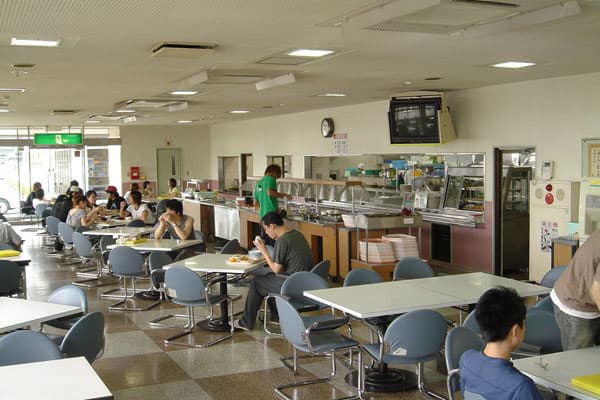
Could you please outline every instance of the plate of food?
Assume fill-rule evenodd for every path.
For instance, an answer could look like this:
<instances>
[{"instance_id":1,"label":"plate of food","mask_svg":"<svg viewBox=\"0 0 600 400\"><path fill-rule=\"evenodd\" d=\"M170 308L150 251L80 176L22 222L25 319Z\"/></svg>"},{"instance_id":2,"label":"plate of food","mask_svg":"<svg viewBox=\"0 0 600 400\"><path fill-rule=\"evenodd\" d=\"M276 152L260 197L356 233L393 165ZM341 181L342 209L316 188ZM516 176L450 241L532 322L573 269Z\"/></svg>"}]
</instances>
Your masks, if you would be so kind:
<instances>
[{"instance_id":1,"label":"plate of food","mask_svg":"<svg viewBox=\"0 0 600 400\"><path fill-rule=\"evenodd\" d=\"M250 257L247 255L233 255L226 259L226 263L229 265L252 265L260 261L260 258L254 258Z\"/></svg>"}]
</instances>

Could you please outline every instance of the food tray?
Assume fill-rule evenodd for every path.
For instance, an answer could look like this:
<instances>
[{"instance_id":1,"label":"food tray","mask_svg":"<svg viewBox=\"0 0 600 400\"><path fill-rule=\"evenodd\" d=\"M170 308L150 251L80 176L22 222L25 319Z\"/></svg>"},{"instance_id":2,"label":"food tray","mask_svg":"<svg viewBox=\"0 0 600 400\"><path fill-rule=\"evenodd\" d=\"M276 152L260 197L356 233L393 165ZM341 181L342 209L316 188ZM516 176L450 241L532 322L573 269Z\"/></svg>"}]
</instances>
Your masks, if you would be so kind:
<instances>
[{"instance_id":1,"label":"food tray","mask_svg":"<svg viewBox=\"0 0 600 400\"><path fill-rule=\"evenodd\" d=\"M251 258L247 260L233 262L228 260L230 259L225 260L226 264L232 266L248 266L256 264L262 261L264 261L264 258L260 257L262 258Z\"/></svg>"}]
</instances>

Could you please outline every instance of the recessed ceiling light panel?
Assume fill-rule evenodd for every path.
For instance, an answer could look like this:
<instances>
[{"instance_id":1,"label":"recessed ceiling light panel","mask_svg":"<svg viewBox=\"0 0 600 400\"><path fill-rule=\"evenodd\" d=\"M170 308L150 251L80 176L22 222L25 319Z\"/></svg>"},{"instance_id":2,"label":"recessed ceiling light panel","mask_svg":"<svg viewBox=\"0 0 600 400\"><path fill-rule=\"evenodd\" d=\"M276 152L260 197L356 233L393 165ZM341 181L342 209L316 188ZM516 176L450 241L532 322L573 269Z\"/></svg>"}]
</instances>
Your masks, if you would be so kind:
<instances>
[{"instance_id":1,"label":"recessed ceiling light panel","mask_svg":"<svg viewBox=\"0 0 600 400\"><path fill-rule=\"evenodd\" d=\"M0 113L7 113L11 111L7 109L0 109Z\"/></svg>"},{"instance_id":2,"label":"recessed ceiling light panel","mask_svg":"<svg viewBox=\"0 0 600 400\"><path fill-rule=\"evenodd\" d=\"M25 92L25 89L21 88L0 88L0 93L21 93Z\"/></svg>"},{"instance_id":3,"label":"recessed ceiling light panel","mask_svg":"<svg viewBox=\"0 0 600 400\"><path fill-rule=\"evenodd\" d=\"M95 120L88 120L84 121L84 123L91 124L101 123L99 122L101 121Z\"/></svg>"},{"instance_id":4,"label":"recessed ceiling light panel","mask_svg":"<svg viewBox=\"0 0 600 400\"><path fill-rule=\"evenodd\" d=\"M491 65L491 67L502 68L507 68L514 69L527 67L536 65L536 63L530 62L509 61L505 62L503 62Z\"/></svg>"},{"instance_id":5,"label":"recessed ceiling light panel","mask_svg":"<svg viewBox=\"0 0 600 400\"><path fill-rule=\"evenodd\" d=\"M288 53L287 54L291 56L304 57L314 57L312 58L322 57L334 53L334 51L332 50L307 49L297 49L299 50L295 50Z\"/></svg>"},{"instance_id":6,"label":"recessed ceiling light panel","mask_svg":"<svg viewBox=\"0 0 600 400\"><path fill-rule=\"evenodd\" d=\"M184 124L188 124L194 122L191 120L180 120L176 122L179 122L177 123Z\"/></svg>"},{"instance_id":7,"label":"recessed ceiling light panel","mask_svg":"<svg viewBox=\"0 0 600 400\"><path fill-rule=\"evenodd\" d=\"M321 97L345 97L348 95L344 93L323 93L316 96Z\"/></svg>"},{"instance_id":8,"label":"recessed ceiling light panel","mask_svg":"<svg viewBox=\"0 0 600 400\"><path fill-rule=\"evenodd\" d=\"M173 91L169 92L170 95L179 96L189 96L198 94L198 91L188 91L180 90L178 91Z\"/></svg>"},{"instance_id":9,"label":"recessed ceiling light panel","mask_svg":"<svg viewBox=\"0 0 600 400\"><path fill-rule=\"evenodd\" d=\"M11 41L11 46L22 46L45 47L58 47L60 43L60 40L49 40L27 39L20 39L12 36Z\"/></svg>"},{"instance_id":10,"label":"recessed ceiling light panel","mask_svg":"<svg viewBox=\"0 0 600 400\"><path fill-rule=\"evenodd\" d=\"M119 113L134 113L137 111L130 109L118 109L114 112Z\"/></svg>"},{"instance_id":11,"label":"recessed ceiling light panel","mask_svg":"<svg viewBox=\"0 0 600 400\"><path fill-rule=\"evenodd\" d=\"M246 114L250 112L249 110L241 109L237 109L239 110L233 110L229 112L232 114Z\"/></svg>"}]
</instances>

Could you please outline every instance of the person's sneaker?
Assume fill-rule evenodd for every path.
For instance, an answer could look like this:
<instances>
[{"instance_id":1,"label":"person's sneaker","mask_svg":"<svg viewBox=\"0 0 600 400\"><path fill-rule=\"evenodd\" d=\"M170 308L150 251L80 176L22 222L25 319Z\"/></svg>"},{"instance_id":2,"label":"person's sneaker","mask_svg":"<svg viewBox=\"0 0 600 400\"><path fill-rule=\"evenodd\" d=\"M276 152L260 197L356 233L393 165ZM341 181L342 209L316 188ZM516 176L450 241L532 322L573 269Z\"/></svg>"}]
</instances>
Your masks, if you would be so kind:
<instances>
[{"instance_id":1,"label":"person's sneaker","mask_svg":"<svg viewBox=\"0 0 600 400\"><path fill-rule=\"evenodd\" d=\"M240 319L237 319L236 321L235 319L233 323L234 329L245 331L250 331L250 329L244 325Z\"/></svg>"}]
</instances>

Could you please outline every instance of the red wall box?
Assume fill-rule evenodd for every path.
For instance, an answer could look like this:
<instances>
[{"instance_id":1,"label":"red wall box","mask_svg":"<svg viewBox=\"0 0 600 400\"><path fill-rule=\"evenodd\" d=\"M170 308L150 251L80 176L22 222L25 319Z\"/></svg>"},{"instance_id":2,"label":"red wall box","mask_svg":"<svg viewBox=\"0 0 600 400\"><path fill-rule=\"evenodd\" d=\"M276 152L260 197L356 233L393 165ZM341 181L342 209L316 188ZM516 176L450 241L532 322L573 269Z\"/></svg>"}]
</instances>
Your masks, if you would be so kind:
<instances>
[{"instance_id":1,"label":"red wall box","mask_svg":"<svg viewBox=\"0 0 600 400\"><path fill-rule=\"evenodd\" d=\"M132 166L131 168L130 166L130 179L135 180L139 180L140 178L140 167L136 167Z\"/></svg>"}]
</instances>

